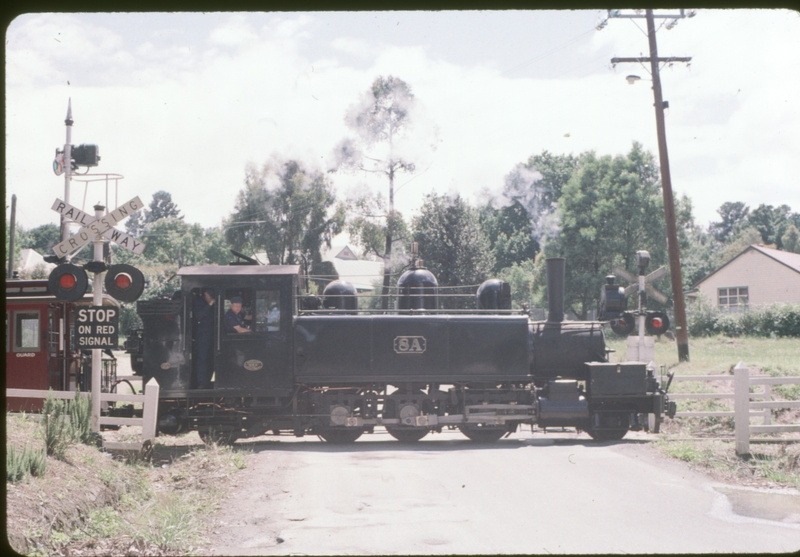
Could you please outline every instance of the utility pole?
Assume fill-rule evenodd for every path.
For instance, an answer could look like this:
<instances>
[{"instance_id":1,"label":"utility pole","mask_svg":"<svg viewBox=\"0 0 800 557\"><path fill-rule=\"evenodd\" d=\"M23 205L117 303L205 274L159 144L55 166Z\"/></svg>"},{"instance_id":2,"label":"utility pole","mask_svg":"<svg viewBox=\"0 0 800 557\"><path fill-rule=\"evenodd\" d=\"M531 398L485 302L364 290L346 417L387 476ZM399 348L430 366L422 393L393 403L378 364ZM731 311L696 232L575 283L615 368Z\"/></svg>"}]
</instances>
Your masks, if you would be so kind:
<instances>
[{"instance_id":1,"label":"utility pole","mask_svg":"<svg viewBox=\"0 0 800 557\"><path fill-rule=\"evenodd\" d=\"M688 331L683 291L679 247L666 137L664 114L665 102L663 101L659 70L659 63L685 62L689 63L692 57L676 57L658 58L654 18L673 20L666 26L668 30L676 25L679 19L696 15L692 10L688 14L681 8L680 14L664 15L654 15L652 9L647 9L644 16L638 14L632 15L620 14L618 10L608 10L608 18L646 18L650 51L650 57L628 58L611 58L612 65L625 62L650 63L653 87L662 187L666 226L667 243L674 305L674 314L676 322L676 337L679 361L689 361ZM604 21L598 26L599 30L606 25ZM634 81L629 79L630 84Z\"/></svg>"}]
</instances>

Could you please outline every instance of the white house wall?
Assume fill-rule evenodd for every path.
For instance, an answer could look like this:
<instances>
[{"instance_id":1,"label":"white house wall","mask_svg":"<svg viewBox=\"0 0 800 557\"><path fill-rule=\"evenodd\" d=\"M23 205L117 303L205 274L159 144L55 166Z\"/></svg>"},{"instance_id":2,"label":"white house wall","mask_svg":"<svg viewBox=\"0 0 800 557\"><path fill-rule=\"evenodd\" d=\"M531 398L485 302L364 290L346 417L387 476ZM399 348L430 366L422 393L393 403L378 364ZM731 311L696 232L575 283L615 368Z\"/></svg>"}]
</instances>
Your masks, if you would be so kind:
<instances>
[{"instance_id":1,"label":"white house wall","mask_svg":"<svg viewBox=\"0 0 800 557\"><path fill-rule=\"evenodd\" d=\"M719 288L742 287L748 287L749 301L750 306L783 302L800 303L800 273L773 259L755 250L750 249L698 285L699 291L713 303L716 308L718 304L717 292Z\"/></svg>"}]
</instances>

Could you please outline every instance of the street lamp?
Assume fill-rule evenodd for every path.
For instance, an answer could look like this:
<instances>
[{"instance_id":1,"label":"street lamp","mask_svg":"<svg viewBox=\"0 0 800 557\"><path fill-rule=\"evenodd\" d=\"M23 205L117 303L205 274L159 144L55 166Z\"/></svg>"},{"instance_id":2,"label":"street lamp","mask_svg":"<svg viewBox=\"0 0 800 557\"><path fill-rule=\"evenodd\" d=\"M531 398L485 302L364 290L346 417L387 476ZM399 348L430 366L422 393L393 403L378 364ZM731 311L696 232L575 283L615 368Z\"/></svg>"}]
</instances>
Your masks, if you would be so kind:
<instances>
[{"instance_id":1,"label":"street lamp","mask_svg":"<svg viewBox=\"0 0 800 557\"><path fill-rule=\"evenodd\" d=\"M628 83L628 84L632 85L636 82L642 79L641 78L641 77L637 75L629 75L625 77Z\"/></svg>"}]
</instances>

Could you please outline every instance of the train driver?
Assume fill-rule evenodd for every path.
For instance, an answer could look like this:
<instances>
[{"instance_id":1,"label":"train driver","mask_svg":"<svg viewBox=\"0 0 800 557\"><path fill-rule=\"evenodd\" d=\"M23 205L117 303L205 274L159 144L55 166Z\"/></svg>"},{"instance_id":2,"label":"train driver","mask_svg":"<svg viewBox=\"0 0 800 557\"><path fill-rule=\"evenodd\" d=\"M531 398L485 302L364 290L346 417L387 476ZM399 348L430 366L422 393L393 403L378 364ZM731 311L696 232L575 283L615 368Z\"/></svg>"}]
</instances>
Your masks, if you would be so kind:
<instances>
[{"instance_id":1,"label":"train driver","mask_svg":"<svg viewBox=\"0 0 800 557\"><path fill-rule=\"evenodd\" d=\"M227 333L247 333L252 332L250 328L246 326L244 322L245 318L242 313L242 305L243 301L240 296L233 296L230 301L230 307L224 317L224 324Z\"/></svg>"},{"instance_id":2,"label":"train driver","mask_svg":"<svg viewBox=\"0 0 800 557\"><path fill-rule=\"evenodd\" d=\"M213 366L214 308L216 293L213 288L203 288L201 296L195 297L194 302L195 334L194 357L197 389L210 389L213 372Z\"/></svg>"}]
</instances>

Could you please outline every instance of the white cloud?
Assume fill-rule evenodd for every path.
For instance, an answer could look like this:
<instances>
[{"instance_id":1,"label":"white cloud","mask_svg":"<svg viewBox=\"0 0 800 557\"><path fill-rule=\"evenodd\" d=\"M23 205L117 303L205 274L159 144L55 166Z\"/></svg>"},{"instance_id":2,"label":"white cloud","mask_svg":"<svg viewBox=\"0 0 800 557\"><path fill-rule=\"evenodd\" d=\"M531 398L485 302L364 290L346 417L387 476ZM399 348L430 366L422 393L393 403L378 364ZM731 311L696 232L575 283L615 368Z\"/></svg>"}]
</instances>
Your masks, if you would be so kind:
<instances>
[{"instance_id":1,"label":"white cloud","mask_svg":"<svg viewBox=\"0 0 800 557\"><path fill-rule=\"evenodd\" d=\"M324 165L334 145L349 133L344 122L345 113L379 75L396 75L409 83L425 113L417 119L418 173L398 177L398 208L410 215L426 193L455 190L469 197L486 187L496 191L515 165L544 150L559 154L595 150L601 155L626 153L635 140L657 155L653 100L645 70L631 66L571 79L516 78L502 73L503 64L457 64L434 58L424 45L386 45L347 33L317 55L306 54L325 20L324 14L271 14L264 24L244 14L210 15L220 22L194 43L172 22L138 42L75 15L44 15L16 19L7 33L7 194L16 193L24 227L57 221L49 206L63 191L63 179L48 173L55 147L63 145L67 98L72 97L74 118L73 143L100 144L102 161L96 172L115 172L126 176L120 184L120 203L136 194L146 201L158 189L168 190L189 221L215 226L231 211L248 161L261 165L274 151ZM793 181L800 172L800 114L794 101L800 94L800 22L771 13L700 13L658 37L661 55L694 55L691 69L678 65L664 71L664 96L670 101L667 130L674 189L691 197L700 223L707 224L722 201L745 201L751 205L787 203L800 213L800 198ZM578 48L615 50L616 56L634 56L647 50L646 37L628 21L615 21ZM335 175L334 180L341 195L360 183L386 191L385 181L366 176ZM438 133L437 150L429 150L424 137L435 127ZM623 78L637 72L644 81L629 87ZM97 200L100 186L90 186L87 204ZM83 185L73 188L73 202L82 202ZM359 67L348 64L355 54Z\"/></svg>"}]
</instances>

